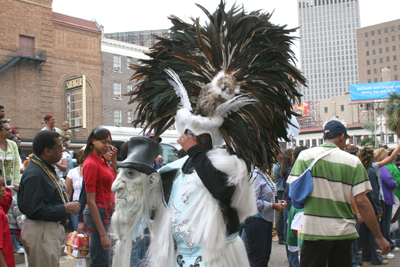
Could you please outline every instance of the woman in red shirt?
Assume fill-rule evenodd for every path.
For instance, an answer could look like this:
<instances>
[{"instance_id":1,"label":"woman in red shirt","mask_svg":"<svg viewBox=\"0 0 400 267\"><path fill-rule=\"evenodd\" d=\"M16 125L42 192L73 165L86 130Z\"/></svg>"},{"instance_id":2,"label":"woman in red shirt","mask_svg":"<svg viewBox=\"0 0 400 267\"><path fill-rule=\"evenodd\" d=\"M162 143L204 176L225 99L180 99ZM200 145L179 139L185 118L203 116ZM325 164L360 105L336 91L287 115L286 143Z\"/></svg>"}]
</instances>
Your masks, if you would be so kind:
<instances>
[{"instance_id":1,"label":"woman in red shirt","mask_svg":"<svg viewBox=\"0 0 400 267\"><path fill-rule=\"evenodd\" d=\"M86 147L84 153L83 177L85 182L85 187L87 198L87 206L84 211L84 219L86 227L89 231L90 241L90 265L101 266L110 266L110 253L111 249L110 240L108 236L109 225L109 221L114 204L114 195L111 190L112 183L115 179L117 162L116 155L117 149L111 146L111 132L103 126L99 126L92 131L88 138ZM111 149L112 153L112 169L104 155Z\"/></svg>"}]
</instances>

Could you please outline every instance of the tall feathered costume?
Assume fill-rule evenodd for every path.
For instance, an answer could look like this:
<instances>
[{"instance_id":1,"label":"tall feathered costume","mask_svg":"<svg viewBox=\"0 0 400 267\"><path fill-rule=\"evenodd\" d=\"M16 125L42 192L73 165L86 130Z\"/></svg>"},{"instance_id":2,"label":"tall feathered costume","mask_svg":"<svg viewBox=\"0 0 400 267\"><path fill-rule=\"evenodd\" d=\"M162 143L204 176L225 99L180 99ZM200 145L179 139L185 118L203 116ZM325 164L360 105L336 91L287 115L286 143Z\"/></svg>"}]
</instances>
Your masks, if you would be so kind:
<instances>
[{"instance_id":1,"label":"tall feathered costume","mask_svg":"<svg viewBox=\"0 0 400 267\"><path fill-rule=\"evenodd\" d=\"M270 14L257 11L247 13L241 8L234 6L225 12L225 4L222 0L216 11L212 14L199 5L209 19L204 27L199 25L199 19L192 19L192 23L187 23L174 16L169 17L173 24L167 37L159 37L159 42L152 47L148 55L151 59L142 61L141 66L133 66L135 73L132 78L140 84L131 96L131 103L138 103L134 126L144 126L146 131L154 131L156 136L160 135L175 123L180 135L189 130L198 135L206 133L210 135L214 146L226 144L227 149L215 148L207 152L205 158L211 162L205 169L214 169L213 174L225 184L219 189L231 192L228 201L220 198L205 182L205 178L196 171L190 173L184 170L190 160L195 164L195 157L188 152L189 156L160 169L162 181L159 186L163 196L149 206L157 206L150 225L151 239L148 255L148 266L245 267L249 265L243 243L237 233L239 225L248 217L257 213L254 193L249 174L251 163L265 171L275 159L275 153L279 149L278 138L287 139L287 127L292 115L291 106L300 95L296 89L297 83L305 84L305 79L293 64L294 56L290 48L294 38L288 35L296 30L275 25L269 22Z\"/></svg>"},{"instance_id":2,"label":"tall feathered costume","mask_svg":"<svg viewBox=\"0 0 400 267\"><path fill-rule=\"evenodd\" d=\"M234 5L227 13L223 1L212 15L202 6L198 5L209 18L205 27L200 26L199 19L192 19L193 23L187 23L174 16L169 17L173 25L167 38L159 37L159 42L152 47L148 55L151 59L142 61L142 65L132 67L136 72L131 79L140 82L138 87L132 94L130 103L137 102L138 106L136 111L137 119L133 122L134 126L144 126L146 131L154 131L156 135L160 135L175 123L178 111L186 110L185 115L193 117L215 118L218 122L210 120L214 125L220 124L218 132L231 153L246 161L248 168L251 163L265 171L270 163L275 162L275 151L279 148L278 139L287 140L287 127L293 112L291 111L292 103L301 96L297 90L297 83L305 84L305 79L297 68L293 65L295 60L293 52L290 48L295 37L288 35L296 30L272 24L269 20L272 15L258 11L248 13ZM254 102L224 116L215 116L214 111L219 104L242 94L255 101ZM172 69L179 77L186 91L190 103L180 103L182 99L167 80L172 80L164 69ZM183 130L178 123L178 131Z\"/></svg>"}]
</instances>

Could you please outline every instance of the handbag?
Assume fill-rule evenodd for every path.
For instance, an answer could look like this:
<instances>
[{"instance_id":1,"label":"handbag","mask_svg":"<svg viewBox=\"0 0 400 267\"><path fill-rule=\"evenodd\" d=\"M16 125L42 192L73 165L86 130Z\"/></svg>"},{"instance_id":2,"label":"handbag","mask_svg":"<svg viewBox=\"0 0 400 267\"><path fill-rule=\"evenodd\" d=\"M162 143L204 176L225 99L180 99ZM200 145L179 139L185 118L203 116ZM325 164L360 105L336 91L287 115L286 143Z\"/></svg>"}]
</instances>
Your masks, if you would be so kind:
<instances>
[{"instance_id":1,"label":"handbag","mask_svg":"<svg viewBox=\"0 0 400 267\"><path fill-rule=\"evenodd\" d=\"M327 151L316 158L313 161L309 166L296 180L292 181L289 185L289 196L292 200L292 205L297 209L304 209L304 204L308 195L313 191L314 187L313 182L313 178L311 174L311 170L312 168L318 160L326 156L335 151L339 150L339 148L335 148Z\"/></svg>"}]
</instances>

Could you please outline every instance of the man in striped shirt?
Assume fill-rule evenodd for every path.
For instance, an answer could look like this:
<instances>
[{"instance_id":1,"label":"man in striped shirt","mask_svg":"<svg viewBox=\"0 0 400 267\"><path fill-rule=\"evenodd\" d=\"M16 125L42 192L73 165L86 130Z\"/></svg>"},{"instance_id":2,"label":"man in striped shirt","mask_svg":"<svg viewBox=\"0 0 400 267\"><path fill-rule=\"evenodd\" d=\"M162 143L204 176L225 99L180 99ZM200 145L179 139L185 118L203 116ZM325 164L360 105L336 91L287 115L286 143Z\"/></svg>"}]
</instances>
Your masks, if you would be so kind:
<instances>
[{"instance_id":1,"label":"man in striped shirt","mask_svg":"<svg viewBox=\"0 0 400 267\"><path fill-rule=\"evenodd\" d=\"M367 198L366 193L372 190L365 168L357 157L343 151L348 135L345 127L340 121L332 120L324 126L324 144L301 152L295 163L288 179L289 184L298 178L308 167L315 158L329 150L339 147L340 149L320 159L313 167L311 173L313 177L314 190L310 193L305 202L303 223L300 238L304 240L301 252L300 263L301 267L325 266L328 261L328 266L351 267L351 247L353 240L358 237L351 207L351 194L355 199L358 207L364 221L374 234L378 244L382 249L381 253L386 255L389 251L389 244L383 237L379 229L372 206Z\"/></svg>"}]
</instances>

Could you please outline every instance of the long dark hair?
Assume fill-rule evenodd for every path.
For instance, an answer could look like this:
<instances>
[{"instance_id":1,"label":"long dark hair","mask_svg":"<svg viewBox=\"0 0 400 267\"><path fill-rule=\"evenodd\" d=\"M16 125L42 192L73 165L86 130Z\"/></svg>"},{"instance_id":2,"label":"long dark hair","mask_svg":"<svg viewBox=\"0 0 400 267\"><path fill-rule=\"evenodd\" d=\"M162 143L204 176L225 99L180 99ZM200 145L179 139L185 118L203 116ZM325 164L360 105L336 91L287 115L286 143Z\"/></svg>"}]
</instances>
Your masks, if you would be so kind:
<instances>
[{"instance_id":1,"label":"long dark hair","mask_svg":"<svg viewBox=\"0 0 400 267\"><path fill-rule=\"evenodd\" d=\"M111 139L111 134L109 130L103 126L98 126L92 131L88 137L86 147L83 154L84 159L86 159L91 153L93 147L92 140L104 140L108 138L106 137L110 137Z\"/></svg>"},{"instance_id":2,"label":"long dark hair","mask_svg":"<svg viewBox=\"0 0 400 267\"><path fill-rule=\"evenodd\" d=\"M293 149L288 149L284 152L283 157L281 171L282 176L285 176L287 171L292 167L292 157Z\"/></svg>"}]
</instances>

